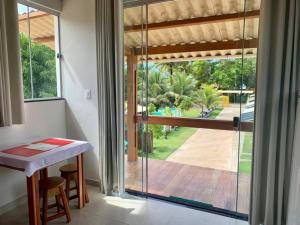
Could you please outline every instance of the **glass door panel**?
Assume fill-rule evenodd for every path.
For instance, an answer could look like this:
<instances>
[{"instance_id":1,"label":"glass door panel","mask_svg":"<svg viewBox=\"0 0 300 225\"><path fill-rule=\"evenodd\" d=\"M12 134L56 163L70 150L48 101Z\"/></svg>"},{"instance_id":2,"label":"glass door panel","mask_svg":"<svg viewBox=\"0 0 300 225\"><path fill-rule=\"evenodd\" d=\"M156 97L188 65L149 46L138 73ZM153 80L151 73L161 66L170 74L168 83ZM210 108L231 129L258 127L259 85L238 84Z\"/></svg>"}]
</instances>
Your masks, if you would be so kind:
<instances>
[{"instance_id":1,"label":"glass door panel","mask_svg":"<svg viewBox=\"0 0 300 225\"><path fill-rule=\"evenodd\" d=\"M174 0L125 9L125 45L136 56L136 79L135 121L137 146L136 159L128 158L127 165L135 165L127 171L126 189L138 191L144 194L192 206L246 218L249 211L252 146L252 133L254 118L254 105L256 54L258 33L259 5L258 0L237 0L235 5L225 0L221 0L222 4L213 1L209 4L203 4L204 0ZM222 18L218 15L227 15Z\"/></svg>"},{"instance_id":2,"label":"glass door panel","mask_svg":"<svg viewBox=\"0 0 300 225\"><path fill-rule=\"evenodd\" d=\"M253 141L254 131L255 130L251 129L246 132L240 131L239 144L239 156L238 179L237 211L241 213L249 214L251 178L252 166ZM254 115L255 109L256 69L256 64L257 60L256 56L257 52L257 48L245 48L242 52L242 61L241 82L241 96L247 96L241 105L241 113L240 117L242 123L254 123L255 119ZM246 17L244 20L244 39L250 40L254 42L258 42L259 22L259 17L257 16L256 18L250 19ZM254 11L259 12L259 1L251 1L247 0L245 3L245 15L249 14L249 13ZM247 92L252 91L249 93Z\"/></svg>"},{"instance_id":3,"label":"glass door panel","mask_svg":"<svg viewBox=\"0 0 300 225\"><path fill-rule=\"evenodd\" d=\"M145 87L146 81L146 59L144 55L144 52L146 48L146 34L145 30L146 16L146 7L143 3L139 5L127 8L124 9L124 26L125 60L124 70L125 112L126 123L125 126L125 190L133 192L144 193L147 187L146 182L146 152L144 149L145 143L145 139L143 138L147 125L141 123L137 124L135 120L136 116L144 114L147 110L146 91ZM140 49L140 55L136 54L137 49ZM132 33L127 31L134 28L135 29ZM139 23L138 27L133 26Z\"/></svg>"}]
</instances>

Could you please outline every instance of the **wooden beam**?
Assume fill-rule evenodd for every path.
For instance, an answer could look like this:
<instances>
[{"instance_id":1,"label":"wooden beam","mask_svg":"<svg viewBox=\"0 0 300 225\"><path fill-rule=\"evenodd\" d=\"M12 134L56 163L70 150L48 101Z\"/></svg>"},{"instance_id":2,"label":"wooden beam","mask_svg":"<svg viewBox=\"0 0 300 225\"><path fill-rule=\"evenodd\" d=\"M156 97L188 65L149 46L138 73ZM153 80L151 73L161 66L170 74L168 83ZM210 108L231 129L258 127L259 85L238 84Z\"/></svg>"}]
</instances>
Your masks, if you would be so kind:
<instances>
[{"instance_id":1,"label":"wooden beam","mask_svg":"<svg viewBox=\"0 0 300 225\"><path fill-rule=\"evenodd\" d=\"M227 14L211 16L203 17L192 18L190 19L176 20L163 22L155 23L148 24L148 30L152 30L163 29L180 27L196 25L207 24L222 22L234 21L243 20L244 18L249 19L255 18L259 18L260 12L259 10L253 10L255 11L239 12L240 13ZM136 25L132 26L126 26L124 30L126 31L124 32L140 32L142 28L142 25ZM145 24L144 27L145 29Z\"/></svg>"},{"instance_id":2,"label":"wooden beam","mask_svg":"<svg viewBox=\"0 0 300 225\"><path fill-rule=\"evenodd\" d=\"M32 41L35 42L41 43L48 42L54 42L55 38L52 34L51 36L39 37L35 38L34 37Z\"/></svg>"},{"instance_id":3,"label":"wooden beam","mask_svg":"<svg viewBox=\"0 0 300 225\"><path fill-rule=\"evenodd\" d=\"M198 119L188 118L172 117L150 116L148 117L148 121L143 120L141 115L136 116L136 122L138 123L155 124L165 125L176 126L185 127L202 128L207 129L228 130L233 130L233 121L227 120L220 120ZM251 122L241 122L240 127L240 131L248 132L252 132L253 130L253 123Z\"/></svg>"},{"instance_id":4,"label":"wooden beam","mask_svg":"<svg viewBox=\"0 0 300 225\"><path fill-rule=\"evenodd\" d=\"M124 52L125 56L131 55L131 50L132 52L131 48L125 47L124 48Z\"/></svg>"},{"instance_id":5,"label":"wooden beam","mask_svg":"<svg viewBox=\"0 0 300 225\"><path fill-rule=\"evenodd\" d=\"M159 54L181 53L188 52L209 51L222 50L230 50L248 48L257 48L258 46L258 39L254 39L250 40L227 41L225 41L201 43L191 44L168 46L148 47L148 55ZM136 48L135 51L135 55L141 55L142 53L142 49L140 48Z\"/></svg>"},{"instance_id":6,"label":"wooden beam","mask_svg":"<svg viewBox=\"0 0 300 225\"><path fill-rule=\"evenodd\" d=\"M137 56L134 55L134 51L135 50L131 49L130 53L127 57L127 66L128 70L127 75L128 76L127 83L127 90L128 88L127 99L128 103L127 104L127 138L128 142L127 149L127 154L128 161L136 161L138 158L137 134L137 125L135 119L137 112L137 100L136 102L137 94L137 62L138 64Z\"/></svg>"},{"instance_id":7,"label":"wooden beam","mask_svg":"<svg viewBox=\"0 0 300 225\"><path fill-rule=\"evenodd\" d=\"M42 17L47 16L52 16L51 14L41 11L36 11L34 12L29 12L29 19L33 19ZM18 19L19 21L23 21L28 19L28 15L27 12L25 13L21 15L20 14Z\"/></svg>"}]
</instances>

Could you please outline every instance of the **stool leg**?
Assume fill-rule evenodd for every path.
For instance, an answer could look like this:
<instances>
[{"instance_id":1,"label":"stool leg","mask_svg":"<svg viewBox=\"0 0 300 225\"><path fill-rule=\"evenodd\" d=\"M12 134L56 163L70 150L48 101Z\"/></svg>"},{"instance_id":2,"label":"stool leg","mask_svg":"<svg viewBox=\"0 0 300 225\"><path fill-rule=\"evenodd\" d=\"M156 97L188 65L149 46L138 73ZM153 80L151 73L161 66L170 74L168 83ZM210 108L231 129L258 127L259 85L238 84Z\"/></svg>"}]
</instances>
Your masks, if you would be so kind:
<instances>
[{"instance_id":1,"label":"stool leg","mask_svg":"<svg viewBox=\"0 0 300 225\"><path fill-rule=\"evenodd\" d=\"M74 181L76 189L77 198L79 198L79 192L78 187L77 174L74 178Z\"/></svg>"},{"instance_id":2,"label":"stool leg","mask_svg":"<svg viewBox=\"0 0 300 225\"><path fill-rule=\"evenodd\" d=\"M71 180L70 176L67 176L66 181L66 197L68 202L69 202L70 190L70 180Z\"/></svg>"},{"instance_id":3,"label":"stool leg","mask_svg":"<svg viewBox=\"0 0 300 225\"><path fill-rule=\"evenodd\" d=\"M56 198L57 212L58 214L60 211L60 197L61 196L57 195L54 197Z\"/></svg>"},{"instance_id":4,"label":"stool leg","mask_svg":"<svg viewBox=\"0 0 300 225\"><path fill-rule=\"evenodd\" d=\"M84 183L85 189L84 187L85 191L85 202L88 203L89 203L89 198L86 186L86 185L85 181Z\"/></svg>"},{"instance_id":5,"label":"stool leg","mask_svg":"<svg viewBox=\"0 0 300 225\"><path fill-rule=\"evenodd\" d=\"M43 208L42 223L43 225L47 225L47 219L48 215L47 217L48 205L48 192L46 189L43 193Z\"/></svg>"},{"instance_id":6,"label":"stool leg","mask_svg":"<svg viewBox=\"0 0 300 225\"><path fill-rule=\"evenodd\" d=\"M86 184L84 181L84 194L85 202L88 203L89 203L89 198L88 193L86 188ZM77 195L79 198L78 186L78 182L76 177L75 176L74 180L77 190Z\"/></svg>"},{"instance_id":7,"label":"stool leg","mask_svg":"<svg viewBox=\"0 0 300 225\"><path fill-rule=\"evenodd\" d=\"M66 214L67 222L69 223L71 220L69 205L67 200L65 191L64 190L63 186L60 186L59 189L63 204L65 213Z\"/></svg>"}]
</instances>

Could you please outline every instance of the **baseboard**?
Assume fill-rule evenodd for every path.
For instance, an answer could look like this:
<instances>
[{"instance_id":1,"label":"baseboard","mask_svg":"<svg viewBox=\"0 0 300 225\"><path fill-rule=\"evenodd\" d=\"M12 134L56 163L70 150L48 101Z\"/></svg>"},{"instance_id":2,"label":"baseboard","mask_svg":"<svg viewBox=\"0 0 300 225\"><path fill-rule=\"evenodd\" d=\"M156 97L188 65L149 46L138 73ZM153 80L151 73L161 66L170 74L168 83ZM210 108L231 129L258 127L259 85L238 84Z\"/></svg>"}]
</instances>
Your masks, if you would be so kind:
<instances>
[{"instance_id":1,"label":"baseboard","mask_svg":"<svg viewBox=\"0 0 300 225\"><path fill-rule=\"evenodd\" d=\"M10 211L22 205L27 204L27 195L26 195L24 196L23 196L15 200L0 207L0 215L5 214L5 213Z\"/></svg>"},{"instance_id":2,"label":"baseboard","mask_svg":"<svg viewBox=\"0 0 300 225\"><path fill-rule=\"evenodd\" d=\"M96 187L100 187L100 181L86 178L85 180L87 185L96 186Z\"/></svg>"}]
</instances>

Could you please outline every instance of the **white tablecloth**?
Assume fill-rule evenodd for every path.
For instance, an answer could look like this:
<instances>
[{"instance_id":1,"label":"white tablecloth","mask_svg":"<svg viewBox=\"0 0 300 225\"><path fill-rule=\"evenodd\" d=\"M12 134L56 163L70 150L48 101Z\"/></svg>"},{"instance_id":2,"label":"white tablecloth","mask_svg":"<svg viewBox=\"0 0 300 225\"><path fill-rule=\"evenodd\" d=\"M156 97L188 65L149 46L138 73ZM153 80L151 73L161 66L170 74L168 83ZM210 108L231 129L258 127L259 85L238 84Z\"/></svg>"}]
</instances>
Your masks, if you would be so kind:
<instances>
[{"instance_id":1,"label":"white tablecloth","mask_svg":"<svg viewBox=\"0 0 300 225\"><path fill-rule=\"evenodd\" d=\"M11 167L22 169L28 177L32 176L35 172L39 170L55 164L62 161L72 158L82 153L92 150L93 148L88 142L72 140L74 142L70 144L63 146L50 150L44 152L30 157L26 157L9 154L2 152L5 148L0 150L0 164ZM70 140L68 139L61 139L64 140Z\"/></svg>"}]
</instances>

